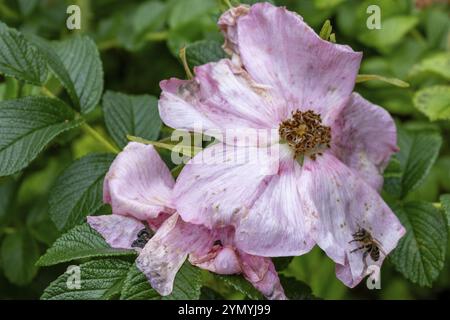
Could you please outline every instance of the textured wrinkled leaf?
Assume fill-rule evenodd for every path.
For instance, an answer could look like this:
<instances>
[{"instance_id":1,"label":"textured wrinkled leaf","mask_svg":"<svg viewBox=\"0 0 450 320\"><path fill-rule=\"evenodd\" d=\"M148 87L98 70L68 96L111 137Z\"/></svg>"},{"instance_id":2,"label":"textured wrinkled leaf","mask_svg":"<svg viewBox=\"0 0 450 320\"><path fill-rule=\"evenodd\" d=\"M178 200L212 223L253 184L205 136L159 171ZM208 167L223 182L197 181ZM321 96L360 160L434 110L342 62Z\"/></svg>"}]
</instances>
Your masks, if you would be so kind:
<instances>
[{"instance_id":1,"label":"textured wrinkled leaf","mask_svg":"<svg viewBox=\"0 0 450 320\"><path fill-rule=\"evenodd\" d=\"M61 133L79 125L82 121L74 120L75 116L74 112L59 100L42 97L28 97L20 99L4 101L0 102L0 176L10 175L26 167L42 150L51 140Z\"/></svg>"},{"instance_id":2,"label":"textured wrinkled leaf","mask_svg":"<svg viewBox=\"0 0 450 320\"><path fill-rule=\"evenodd\" d=\"M410 202L403 205L398 205L393 208L407 232L405 236L400 240L396 249L391 253L390 257L396 268L400 272L407 278L413 282L423 286L431 286L432 282L437 278L444 265L445 258L447 247L448 236L445 218L431 203L421 202Z\"/></svg>"},{"instance_id":3,"label":"textured wrinkled leaf","mask_svg":"<svg viewBox=\"0 0 450 320\"><path fill-rule=\"evenodd\" d=\"M423 182L429 173L438 156L440 148L442 143L442 139L439 134L433 132L419 131L409 131L402 129L398 129L398 144L400 151L394 157L386 171L385 178L385 190L393 196L399 198L403 197L408 193L418 188Z\"/></svg>"},{"instance_id":4,"label":"textured wrinkled leaf","mask_svg":"<svg viewBox=\"0 0 450 320\"><path fill-rule=\"evenodd\" d=\"M99 102L103 89L103 72L102 65L96 45L88 36L77 36L61 42L55 43L54 46L62 63L54 62L51 66L53 71L61 81L68 91L70 95L73 99L74 93L70 91L74 88L80 110L84 114L92 111ZM61 64L65 67L66 72L62 71ZM68 82L67 75L68 74L72 85Z\"/></svg>"},{"instance_id":5,"label":"textured wrinkled leaf","mask_svg":"<svg viewBox=\"0 0 450 320\"><path fill-rule=\"evenodd\" d=\"M25 285L31 282L37 272L36 262L39 257L39 250L36 242L26 231L22 230L6 236L2 241L1 254L1 261L4 274L9 281L17 285Z\"/></svg>"},{"instance_id":6,"label":"textured wrinkled leaf","mask_svg":"<svg viewBox=\"0 0 450 320\"><path fill-rule=\"evenodd\" d=\"M205 64L211 62L215 62L227 57L222 48L221 42L210 40L201 40L190 44L186 48L186 56L189 66L193 67Z\"/></svg>"},{"instance_id":7,"label":"textured wrinkled leaf","mask_svg":"<svg viewBox=\"0 0 450 320\"><path fill-rule=\"evenodd\" d=\"M119 249L111 248L99 233L91 228L87 223L85 223L72 229L60 237L55 242L39 260L38 259L37 265L42 266L48 266L83 258L118 256L129 255L136 255L134 250Z\"/></svg>"},{"instance_id":8,"label":"textured wrinkled leaf","mask_svg":"<svg viewBox=\"0 0 450 320\"><path fill-rule=\"evenodd\" d=\"M376 47L377 49L384 50L393 46L399 42L412 28L414 28L419 21L417 17L411 16L394 16L382 20L382 24L381 29L368 30L364 32L358 36L359 40L368 46L372 47Z\"/></svg>"},{"instance_id":9,"label":"textured wrinkled leaf","mask_svg":"<svg viewBox=\"0 0 450 320\"><path fill-rule=\"evenodd\" d=\"M292 277L287 277L280 274L280 281L285 293L289 300L306 300L315 299L311 289L308 285L303 282Z\"/></svg>"},{"instance_id":10,"label":"textured wrinkled leaf","mask_svg":"<svg viewBox=\"0 0 450 320\"><path fill-rule=\"evenodd\" d=\"M70 228L82 222L85 217L94 213L103 205L103 180L114 158L113 154L91 154L73 162L68 168L67 167L58 178L50 192L49 205L49 213L52 220L60 230Z\"/></svg>"},{"instance_id":11,"label":"textured wrinkled leaf","mask_svg":"<svg viewBox=\"0 0 450 320\"><path fill-rule=\"evenodd\" d=\"M418 64L414 66L411 71L411 75L413 76L422 72L431 72L440 75L450 81L450 53L446 52L447 53L441 53L425 59Z\"/></svg>"},{"instance_id":12,"label":"textured wrinkled leaf","mask_svg":"<svg viewBox=\"0 0 450 320\"><path fill-rule=\"evenodd\" d=\"M415 107L429 117L431 121L440 120L446 120L450 119L450 86L437 85L437 86L428 87L420 90L416 92L413 99Z\"/></svg>"},{"instance_id":13,"label":"textured wrinkled leaf","mask_svg":"<svg viewBox=\"0 0 450 320\"><path fill-rule=\"evenodd\" d=\"M440 199L442 206L443 209L446 216L447 221L449 228L450 226L450 194L446 194L441 196Z\"/></svg>"},{"instance_id":14,"label":"textured wrinkled leaf","mask_svg":"<svg viewBox=\"0 0 450 320\"><path fill-rule=\"evenodd\" d=\"M81 281L79 289L67 285L72 283L70 277L72 273L67 272L60 276L47 287L41 297L42 300L103 300L108 299L120 293L123 282L132 263L116 259L106 259L91 261L80 265L80 275Z\"/></svg>"},{"instance_id":15,"label":"textured wrinkled leaf","mask_svg":"<svg viewBox=\"0 0 450 320\"><path fill-rule=\"evenodd\" d=\"M150 140L157 140L159 136L159 132L162 125L158 110L158 101L156 97L148 95L128 95L111 91L107 91L103 97L103 108L106 126L109 133L119 147L123 148L128 142L127 135L131 135L141 137Z\"/></svg>"},{"instance_id":16,"label":"textured wrinkled leaf","mask_svg":"<svg viewBox=\"0 0 450 320\"><path fill-rule=\"evenodd\" d=\"M258 290L254 288L252 284L246 280L243 276L239 275L217 275L217 277L223 281L230 287L240 292L249 298L253 300L259 300L264 299L262 295Z\"/></svg>"},{"instance_id":17,"label":"textured wrinkled leaf","mask_svg":"<svg viewBox=\"0 0 450 320\"><path fill-rule=\"evenodd\" d=\"M161 299L160 295L151 287L147 279L143 273L133 264L130 269L125 279L120 298L122 300L146 300Z\"/></svg>"},{"instance_id":18,"label":"textured wrinkled leaf","mask_svg":"<svg viewBox=\"0 0 450 320\"><path fill-rule=\"evenodd\" d=\"M7 27L4 23L0 22L0 73L17 78L17 79L26 81L33 84L41 85L47 80L47 65L45 60L41 53L30 43L25 38L21 33L14 29Z\"/></svg>"},{"instance_id":19,"label":"textured wrinkled leaf","mask_svg":"<svg viewBox=\"0 0 450 320\"><path fill-rule=\"evenodd\" d=\"M29 35L28 37L31 42L38 48L45 58L47 62L50 69L55 76L61 83L66 90L73 104L80 110L80 103L74 84L71 79L70 75L64 64L58 55L52 43L42 38L38 37L34 35Z\"/></svg>"}]
</instances>

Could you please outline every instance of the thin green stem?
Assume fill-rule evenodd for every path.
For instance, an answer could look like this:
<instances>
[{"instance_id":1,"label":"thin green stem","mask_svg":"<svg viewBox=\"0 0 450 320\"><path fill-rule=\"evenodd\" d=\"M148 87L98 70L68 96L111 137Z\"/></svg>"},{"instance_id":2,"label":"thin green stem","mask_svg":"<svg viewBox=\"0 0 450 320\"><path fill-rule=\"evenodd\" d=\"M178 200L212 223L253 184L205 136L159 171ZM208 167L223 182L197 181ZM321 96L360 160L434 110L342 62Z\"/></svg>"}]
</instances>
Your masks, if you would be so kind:
<instances>
[{"instance_id":1,"label":"thin green stem","mask_svg":"<svg viewBox=\"0 0 450 320\"><path fill-rule=\"evenodd\" d=\"M97 131L91 127L88 123L84 122L81 127L83 131L90 135L104 146L109 150L114 153L116 153L116 154L120 152L120 150L112 144Z\"/></svg>"},{"instance_id":2,"label":"thin green stem","mask_svg":"<svg viewBox=\"0 0 450 320\"><path fill-rule=\"evenodd\" d=\"M433 206L438 209L441 209L442 207L442 203L438 202L434 203L433 202Z\"/></svg>"},{"instance_id":3,"label":"thin green stem","mask_svg":"<svg viewBox=\"0 0 450 320\"><path fill-rule=\"evenodd\" d=\"M51 92L47 87L43 86L41 88L42 93L47 96L52 98L56 98L56 95Z\"/></svg>"},{"instance_id":4,"label":"thin green stem","mask_svg":"<svg viewBox=\"0 0 450 320\"><path fill-rule=\"evenodd\" d=\"M167 39L169 35L169 32L167 31L159 31L157 32L150 32L146 34L145 33L144 39L148 41L163 41Z\"/></svg>"}]
</instances>

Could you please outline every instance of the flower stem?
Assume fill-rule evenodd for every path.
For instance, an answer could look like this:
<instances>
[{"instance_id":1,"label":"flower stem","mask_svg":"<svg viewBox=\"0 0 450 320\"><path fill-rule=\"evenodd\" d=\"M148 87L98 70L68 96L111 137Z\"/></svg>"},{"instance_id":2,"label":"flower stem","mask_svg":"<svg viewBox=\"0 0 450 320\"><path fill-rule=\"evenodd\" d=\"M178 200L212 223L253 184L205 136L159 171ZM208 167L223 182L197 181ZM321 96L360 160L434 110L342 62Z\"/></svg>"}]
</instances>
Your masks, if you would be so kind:
<instances>
[{"instance_id":1,"label":"flower stem","mask_svg":"<svg viewBox=\"0 0 450 320\"><path fill-rule=\"evenodd\" d=\"M181 60L186 74L188 79L190 80L194 77L189 67L186 57L186 48L184 47L182 48L181 48L179 52L179 56Z\"/></svg>"},{"instance_id":2,"label":"flower stem","mask_svg":"<svg viewBox=\"0 0 450 320\"><path fill-rule=\"evenodd\" d=\"M150 32L144 35L145 40L150 41L163 41L167 39L169 34L168 31L161 31L157 32Z\"/></svg>"},{"instance_id":3,"label":"flower stem","mask_svg":"<svg viewBox=\"0 0 450 320\"><path fill-rule=\"evenodd\" d=\"M96 140L99 142L106 148L110 151L116 154L120 152L120 150L112 144L97 131L91 127L88 123L84 122L81 127L83 131L90 135Z\"/></svg>"}]
</instances>

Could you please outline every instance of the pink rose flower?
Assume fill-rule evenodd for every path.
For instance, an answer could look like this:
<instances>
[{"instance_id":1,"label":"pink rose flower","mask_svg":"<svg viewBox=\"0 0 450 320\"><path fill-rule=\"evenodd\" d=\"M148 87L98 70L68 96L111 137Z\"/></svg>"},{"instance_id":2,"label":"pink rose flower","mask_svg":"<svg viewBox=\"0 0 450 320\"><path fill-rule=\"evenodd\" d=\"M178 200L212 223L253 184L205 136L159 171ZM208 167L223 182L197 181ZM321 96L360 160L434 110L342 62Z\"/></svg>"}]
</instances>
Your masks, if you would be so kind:
<instances>
[{"instance_id":1,"label":"pink rose flower","mask_svg":"<svg viewBox=\"0 0 450 320\"><path fill-rule=\"evenodd\" d=\"M385 256L394 249L405 231L397 218L379 195L383 180L382 173L392 154L397 151L395 124L387 111L352 92L363 53L355 52L349 47L322 40L297 14L267 3L259 3L250 7L239 6L224 13L218 23L225 37L225 49L232 57L194 68L195 78L191 80L172 79L161 82L162 93L159 103L160 116L166 124L173 128L194 131L200 127L205 132L215 131L218 143L200 153L187 164L181 173L174 189L174 206L184 221L214 229L233 226L235 234L234 245L249 254L268 257L301 255L308 252L315 244L319 245L336 264L337 277L349 287L357 285L370 270L369 264L381 266ZM274 139L253 139L245 146L240 143L246 138L224 139L231 129L245 134L249 128L276 132ZM249 152L257 155L259 163L232 160L245 158ZM280 151L276 158L270 151L275 145ZM204 158L216 160L212 165Z\"/></svg>"},{"instance_id":2,"label":"pink rose flower","mask_svg":"<svg viewBox=\"0 0 450 320\"><path fill-rule=\"evenodd\" d=\"M241 274L269 299L286 299L273 263L270 258L254 256L246 253L235 246L233 227L209 229L203 226L184 222L176 212L173 205L174 201L172 190L175 182L169 170L153 147L137 143L129 143L125 149L117 156L105 178L104 187L104 201L112 206L113 215L89 216L88 221L91 227L100 233L111 247L117 248L136 249L139 253L136 263L138 267L147 277L152 287L163 296L172 293L174 279L178 271L188 256L191 263L201 268L220 274Z\"/></svg>"}]
</instances>

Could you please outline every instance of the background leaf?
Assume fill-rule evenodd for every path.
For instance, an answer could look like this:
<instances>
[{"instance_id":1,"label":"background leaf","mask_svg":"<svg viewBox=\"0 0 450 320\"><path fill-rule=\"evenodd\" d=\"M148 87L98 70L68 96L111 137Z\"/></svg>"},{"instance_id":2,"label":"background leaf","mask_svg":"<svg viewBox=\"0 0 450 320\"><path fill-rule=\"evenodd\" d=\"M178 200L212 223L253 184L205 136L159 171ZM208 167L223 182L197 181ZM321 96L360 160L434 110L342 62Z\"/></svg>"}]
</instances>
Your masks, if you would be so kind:
<instances>
[{"instance_id":1,"label":"background leaf","mask_svg":"<svg viewBox=\"0 0 450 320\"><path fill-rule=\"evenodd\" d=\"M400 240L396 249L391 253L390 257L397 270L413 282L423 286L431 286L432 282L437 278L444 265L447 248L448 233L445 220L440 211L436 209L433 205L425 202L410 202L403 205L397 205L393 209L407 231L406 235Z\"/></svg>"},{"instance_id":2,"label":"background leaf","mask_svg":"<svg viewBox=\"0 0 450 320\"><path fill-rule=\"evenodd\" d=\"M77 126L82 122L75 120L75 114L63 103L59 100L41 97L27 97L16 100L11 100L0 102L0 176L10 175L26 167L42 150L51 140L61 133Z\"/></svg>"},{"instance_id":3,"label":"background leaf","mask_svg":"<svg viewBox=\"0 0 450 320\"><path fill-rule=\"evenodd\" d=\"M43 266L48 266L70 261L84 258L105 257L113 256L134 255L136 254L134 250L116 249L110 247L99 233L91 228L87 223L86 223L72 229L63 235L58 239L55 242L39 260L36 265Z\"/></svg>"},{"instance_id":4,"label":"background leaf","mask_svg":"<svg viewBox=\"0 0 450 320\"><path fill-rule=\"evenodd\" d=\"M25 230L21 230L6 236L2 243L1 250L1 260L4 273L8 280L13 283L22 286L28 284L35 277L37 270L35 263L39 257L39 250L36 242Z\"/></svg>"},{"instance_id":5,"label":"background leaf","mask_svg":"<svg viewBox=\"0 0 450 320\"><path fill-rule=\"evenodd\" d=\"M123 282L132 263L116 259L106 259L91 261L80 265L81 289L69 289L67 285L67 281L70 275L69 273L65 273L59 277L46 288L41 298L43 300L99 300L108 299L119 293Z\"/></svg>"},{"instance_id":6,"label":"background leaf","mask_svg":"<svg viewBox=\"0 0 450 320\"><path fill-rule=\"evenodd\" d=\"M148 300L159 299L161 298L157 292L151 287L147 279L143 273L133 264L130 269L125 279L120 298L122 300Z\"/></svg>"},{"instance_id":7,"label":"background leaf","mask_svg":"<svg viewBox=\"0 0 450 320\"><path fill-rule=\"evenodd\" d=\"M200 40L186 46L186 56L189 66L193 67L205 64L211 62L215 62L227 57L222 48L222 44L218 41L210 40Z\"/></svg>"},{"instance_id":8,"label":"background leaf","mask_svg":"<svg viewBox=\"0 0 450 320\"><path fill-rule=\"evenodd\" d=\"M87 215L91 215L103 205L103 183L104 177L114 159L114 155L108 154L91 154L74 162L60 175L50 193L49 204L49 211L51 219L60 230L70 228L82 222Z\"/></svg>"},{"instance_id":9,"label":"background leaf","mask_svg":"<svg viewBox=\"0 0 450 320\"><path fill-rule=\"evenodd\" d=\"M86 36L71 38L62 42L55 43L56 51L70 78L72 84L69 83L65 74L60 68L60 63L52 63L53 70L58 77L69 91L70 97L77 96L81 113L86 114L93 110L99 102L103 91L103 72L102 65L97 48L94 42ZM75 90L75 94L71 94L72 86Z\"/></svg>"},{"instance_id":10,"label":"background leaf","mask_svg":"<svg viewBox=\"0 0 450 320\"><path fill-rule=\"evenodd\" d=\"M15 29L7 27L4 23L0 22L0 73L17 78L17 79L26 81L33 84L41 85L47 80L47 66L43 57L39 51L27 41L23 35Z\"/></svg>"},{"instance_id":11,"label":"background leaf","mask_svg":"<svg viewBox=\"0 0 450 320\"><path fill-rule=\"evenodd\" d=\"M414 97L414 104L417 109L422 112L429 117L431 121L440 120L450 120L450 86L431 86L417 91Z\"/></svg>"},{"instance_id":12,"label":"background leaf","mask_svg":"<svg viewBox=\"0 0 450 320\"><path fill-rule=\"evenodd\" d=\"M437 133L421 131L409 131L402 129L398 129L398 144L400 151L394 157L386 171L384 188L391 196L402 198L408 193L418 188L424 180L430 171L439 154L440 147L442 143L442 139Z\"/></svg>"},{"instance_id":13,"label":"background leaf","mask_svg":"<svg viewBox=\"0 0 450 320\"><path fill-rule=\"evenodd\" d=\"M158 101L156 97L148 95L128 95L111 91L107 91L103 98L103 108L105 119L105 123L109 133L119 147L124 148L128 142L127 135L137 136L149 140L157 140L162 124L158 110Z\"/></svg>"}]
</instances>

